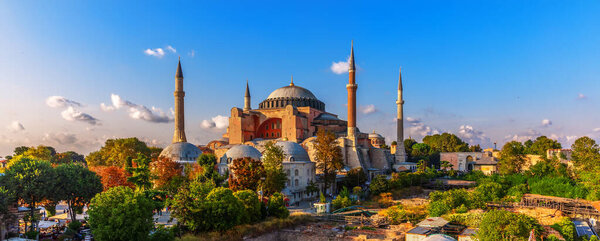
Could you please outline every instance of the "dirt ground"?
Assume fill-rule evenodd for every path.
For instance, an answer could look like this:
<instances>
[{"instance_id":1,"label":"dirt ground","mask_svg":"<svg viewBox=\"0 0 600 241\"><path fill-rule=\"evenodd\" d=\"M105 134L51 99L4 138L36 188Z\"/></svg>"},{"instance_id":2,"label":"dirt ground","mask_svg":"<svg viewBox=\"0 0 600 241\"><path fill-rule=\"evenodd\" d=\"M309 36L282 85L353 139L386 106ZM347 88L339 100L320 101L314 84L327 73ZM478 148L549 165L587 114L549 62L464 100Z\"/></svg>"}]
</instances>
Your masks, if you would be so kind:
<instances>
[{"instance_id":1,"label":"dirt ground","mask_svg":"<svg viewBox=\"0 0 600 241\"><path fill-rule=\"evenodd\" d=\"M386 241L402 240L403 236L403 233L412 228L412 226L407 224L399 225L391 225L385 228L381 228L374 230L363 230L359 229L349 230L345 230L343 225L336 223L332 223L318 222L320 223L315 223L298 226L293 229L284 229L274 232L266 234L253 238L246 239L244 240L259 241L285 241L309 241L352 240L388 240Z\"/></svg>"}]
</instances>

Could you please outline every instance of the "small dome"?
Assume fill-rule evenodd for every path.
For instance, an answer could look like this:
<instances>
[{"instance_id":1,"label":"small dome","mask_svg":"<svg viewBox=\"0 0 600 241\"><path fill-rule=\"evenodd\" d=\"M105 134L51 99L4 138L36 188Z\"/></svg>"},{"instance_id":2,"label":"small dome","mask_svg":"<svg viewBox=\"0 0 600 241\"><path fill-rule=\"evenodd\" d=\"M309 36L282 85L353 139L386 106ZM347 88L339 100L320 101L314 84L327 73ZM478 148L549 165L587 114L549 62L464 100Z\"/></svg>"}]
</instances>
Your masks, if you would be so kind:
<instances>
[{"instance_id":1,"label":"small dome","mask_svg":"<svg viewBox=\"0 0 600 241\"><path fill-rule=\"evenodd\" d=\"M275 90L266 98L268 99L279 98L298 98L317 99L313 93L307 89L294 85L288 85L290 86L285 86Z\"/></svg>"},{"instance_id":2,"label":"small dome","mask_svg":"<svg viewBox=\"0 0 600 241\"><path fill-rule=\"evenodd\" d=\"M316 117L315 120L328 120L339 121L340 119L333 115L328 113L322 113Z\"/></svg>"},{"instance_id":3,"label":"small dome","mask_svg":"<svg viewBox=\"0 0 600 241\"><path fill-rule=\"evenodd\" d=\"M296 161L311 161L307 152L302 146L295 142L287 141L280 141L275 144L280 147L281 147L283 151L286 156L284 160L285 162Z\"/></svg>"},{"instance_id":4,"label":"small dome","mask_svg":"<svg viewBox=\"0 0 600 241\"><path fill-rule=\"evenodd\" d=\"M369 134L368 138L383 138L382 136L376 133L375 132L374 130L373 132Z\"/></svg>"},{"instance_id":5,"label":"small dome","mask_svg":"<svg viewBox=\"0 0 600 241\"><path fill-rule=\"evenodd\" d=\"M232 147L225 153L221 159L222 164L223 163L227 163L232 161L233 160L248 157L259 161L262 156L262 154L255 148L251 146L241 144L243 145L236 145Z\"/></svg>"},{"instance_id":6,"label":"small dome","mask_svg":"<svg viewBox=\"0 0 600 241\"><path fill-rule=\"evenodd\" d=\"M455 241L457 240L447 235L441 234L433 234L421 240L424 241Z\"/></svg>"},{"instance_id":7,"label":"small dome","mask_svg":"<svg viewBox=\"0 0 600 241\"><path fill-rule=\"evenodd\" d=\"M180 161L195 162L198 157L203 153L199 148L192 144L187 142L176 142L178 143L173 143L163 149L159 156L169 158L174 161Z\"/></svg>"}]
</instances>

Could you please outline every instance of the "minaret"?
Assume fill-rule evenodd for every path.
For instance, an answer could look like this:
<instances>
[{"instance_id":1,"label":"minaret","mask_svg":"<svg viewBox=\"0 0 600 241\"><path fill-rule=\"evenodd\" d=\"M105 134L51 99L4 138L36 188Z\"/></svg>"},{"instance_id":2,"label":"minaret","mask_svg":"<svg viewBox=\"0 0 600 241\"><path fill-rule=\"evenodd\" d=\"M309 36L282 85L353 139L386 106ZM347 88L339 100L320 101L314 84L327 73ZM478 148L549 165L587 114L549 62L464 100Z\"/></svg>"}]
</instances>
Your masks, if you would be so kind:
<instances>
[{"instance_id":1,"label":"minaret","mask_svg":"<svg viewBox=\"0 0 600 241\"><path fill-rule=\"evenodd\" d=\"M249 111L251 108L251 98L249 88L248 81L247 79L246 89L244 99L244 106L243 110L245 111Z\"/></svg>"},{"instance_id":2,"label":"minaret","mask_svg":"<svg viewBox=\"0 0 600 241\"><path fill-rule=\"evenodd\" d=\"M353 42L352 40L351 49L351 53L349 61L349 83L346 87L348 92L348 106L347 104L348 112L348 123L347 121L348 130L347 132L348 138L355 140L356 134L356 95L357 85L355 82L355 71L356 71L354 59Z\"/></svg>"},{"instance_id":3,"label":"minaret","mask_svg":"<svg viewBox=\"0 0 600 241\"><path fill-rule=\"evenodd\" d=\"M181 64L179 59L178 65L175 78L175 84L176 82L174 94L175 100L175 128L172 143L182 142L187 142L184 130L185 130L184 123L184 99L185 93L183 90L183 80L184 78L182 72Z\"/></svg>"},{"instance_id":4,"label":"minaret","mask_svg":"<svg viewBox=\"0 0 600 241\"><path fill-rule=\"evenodd\" d=\"M395 154L396 158L396 162L406 162L406 156L404 144L403 118L403 106L404 102L402 94L403 94L402 79L401 72L400 68L399 73L398 87L397 94L398 94L396 103L397 105L397 139L396 152Z\"/></svg>"}]
</instances>

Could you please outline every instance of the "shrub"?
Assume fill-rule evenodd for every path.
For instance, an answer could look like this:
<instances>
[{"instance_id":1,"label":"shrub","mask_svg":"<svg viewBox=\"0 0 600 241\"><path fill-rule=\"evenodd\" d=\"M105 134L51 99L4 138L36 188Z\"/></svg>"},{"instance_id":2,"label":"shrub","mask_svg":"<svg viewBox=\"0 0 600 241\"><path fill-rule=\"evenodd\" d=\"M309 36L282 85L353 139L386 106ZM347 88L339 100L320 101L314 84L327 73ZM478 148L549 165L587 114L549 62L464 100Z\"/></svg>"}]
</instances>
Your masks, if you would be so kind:
<instances>
[{"instance_id":1,"label":"shrub","mask_svg":"<svg viewBox=\"0 0 600 241\"><path fill-rule=\"evenodd\" d=\"M203 216L205 227L209 230L226 230L241 223L241 219L245 214L244 204L234 196L232 190L226 188L220 187L212 190L207 196L203 205Z\"/></svg>"},{"instance_id":2,"label":"shrub","mask_svg":"<svg viewBox=\"0 0 600 241\"><path fill-rule=\"evenodd\" d=\"M348 207L352 205L352 202L348 196L345 196L339 195L332 201L332 205L335 210L342 208Z\"/></svg>"},{"instance_id":3,"label":"shrub","mask_svg":"<svg viewBox=\"0 0 600 241\"><path fill-rule=\"evenodd\" d=\"M449 221L453 223L457 223L465 226L472 227L477 227L480 225L482 218L483 220L484 213L474 212L470 212L468 213L459 213L444 215L444 218Z\"/></svg>"},{"instance_id":4,"label":"shrub","mask_svg":"<svg viewBox=\"0 0 600 241\"><path fill-rule=\"evenodd\" d=\"M89 217L88 221L94 235L95 240L101 241L110 240L118 241L121 240L146 240L154 225L153 214L154 207L153 202L142 194L136 193L128 187L119 186L98 194L92 199L88 211Z\"/></svg>"},{"instance_id":5,"label":"shrub","mask_svg":"<svg viewBox=\"0 0 600 241\"><path fill-rule=\"evenodd\" d=\"M244 223L253 223L260 220L261 216L261 207L258 195L254 191L248 190L244 190L242 191L238 191L233 194L239 200L240 200L244 207L245 213L244 217L242 221Z\"/></svg>"},{"instance_id":6,"label":"shrub","mask_svg":"<svg viewBox=\"0 0 600 241\"><path fill-rule=\"evenodd\" d=\"M526 240L528 237L531 230L535 230L536 236L539 236L543 230L536 220L526 215L513 213L503 210L492 210L485 214L480 224L478 233L478 239L481 241L491 241L514 240Z\"/></svg>"},{"instance_id":7,"label":"shrub","mask_svg":"<svg viewBox=\"0 0 600 241\"><path fill-rule=\"evenodd\" d=\"M401 205L396 205L383 210L378 213L381 215L386 216L392 225L397 225L404 222L404 221L408 220L407 215L407 213Z\"/></svg>"},{"instance_id":8,"label":"shrub","mask_svg":"<svg viewBox=\"0 0 600 241\"><path fill-rule=\"evenodd\" d=\"M393 198L391 193L381 193L379 198L378 201L379 206L384 208L393 205Z\"/></svg>"},{"instance_id":9,"label":"shrub","mask_svg":"<svg viewBox=\"0 0 600 241\"><path fill-rule=\"evenodd\" d=\"M75 231L78 231L81 226L82 226L81 222L77 221L73 221L75 222L71 222L68 224L68 228Z\"/></svg>"},{"instance_id":10,"label":"shrub","mask_svg":"<svg viewBox=\"0 0 600 241\"><path fill-rule=\"evenodd\" d=\"M429 210L429 215L433 217L438 217L447 213L451 211L452 208L443 202L438 202L440 201L436 202L431 202L429 205L428 212Z\"/></svg>"},{"instance_id":11,"label":"shrub","mask_svg":"<svg viewBox=\"0 0 600 241\"><path fill-rule=\"evenodd\" d=\"M551 227L559 232L565 239L566 240L574 240L577 236L575 227L572 221L567 217L563 217L560 221L552 225L551 226Z\"/></svg>"},{"instance_id":12,"label":"shrub","mask_svg":"<svg viewBox=\"0 0 600 241\"><path fill-rule=\"evenodd\" d=\"M149 240L152 241L171 241L175 240L175 235L173 231L171 229L167 228L161 226L154 230L150 235Z\"/></svg>"},{"instance_id":13,"label":"shrub","mask_svg":"<svg viewBox=\"0 0 600 241\"><path fill-rule=\"evenodd\" d=\"M385 175L378 175L372 180L370 185L369 186L370 192L371 190L372 195L378 195L382 193L386 192L390 190L390 184Z\"/></svg>"},{"instance_id":14,"label":"shrub","mask_svg":"<svg viewBox=\"0 0 600 241\"><path fill-rule=\"evenodd\" d=\"M289 211L285 205L283 195L280 193L274 193L269 199L267 207L268 212L269 216L271 216L281 218L285 218L289 216Z\"/></svg>"},{"instance_id":15,"label":"shrub","mask_svg":"<svg viewBox=\"0 0 600 241\"><path fill-rule=\"evenodd\" d=\"M484 183L475 188L475 192L480 194L483 199L483 201L489 202L490 201L498 201L504 196L504 192L501 184L494 182L487 182L489 183Z\"/></svg>"}]
</instances>

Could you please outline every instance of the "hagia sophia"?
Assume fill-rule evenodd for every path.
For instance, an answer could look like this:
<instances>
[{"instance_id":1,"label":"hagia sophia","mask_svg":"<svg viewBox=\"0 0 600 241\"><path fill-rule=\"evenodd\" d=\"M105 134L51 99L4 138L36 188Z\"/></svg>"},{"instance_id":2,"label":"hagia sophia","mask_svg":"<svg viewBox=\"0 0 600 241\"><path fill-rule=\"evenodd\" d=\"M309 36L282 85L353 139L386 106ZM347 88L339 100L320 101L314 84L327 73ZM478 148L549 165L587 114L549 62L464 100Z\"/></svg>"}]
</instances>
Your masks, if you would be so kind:
<instances>
[{"instance_id":1,"label":"hagia sophia","mask_svg":"<svg viewBox=\"0 0 600 241\"><path fill-rule=\"evenodd\" d=\"M349 81L346 87L348 94L348 113L347 120L341 120L337 114L326 112L326 105L309 90L295 84L292 77L289 84L273 91L266 99L259 103L257 109L253 109L249 86L247 82L243 108L233 107L230 113L228 129L221 139L211 141L207 145L198 147L187 142L184 129L184 108L183 73L179 61L175 78L176 85L174 94L175 100L175 128L172 142L160 155L181 163L193 163L202 151L214 153L219 161L218 170L226 174L233 159L247 157L260 160L266 143L272 141L282 148L286 156L283 165L289 179L284 192L290 199L292 203L308 197L304 191L311 182L318 183L318 171L315 166L316 161L314 143L316 134L320 129L335 133L338 144L341 148L345 167L340 173L341 178L351 169L361 167L369 179L379 174L389 173L392 169L399 170L413 170L417 164L406 162L404 145L392 146L391 150L382 147L386 141L380 134L361 132L356 125L356 92L358 88L355 72L354 49L352 44L349 62ZM403 143L403 115L402 80L400 72L398 83L397 114L397 143Z\"/></svg>"}]
</instances>

